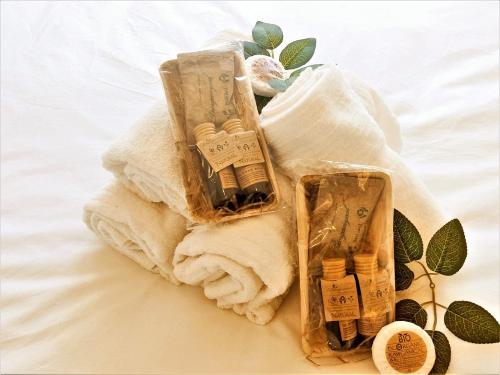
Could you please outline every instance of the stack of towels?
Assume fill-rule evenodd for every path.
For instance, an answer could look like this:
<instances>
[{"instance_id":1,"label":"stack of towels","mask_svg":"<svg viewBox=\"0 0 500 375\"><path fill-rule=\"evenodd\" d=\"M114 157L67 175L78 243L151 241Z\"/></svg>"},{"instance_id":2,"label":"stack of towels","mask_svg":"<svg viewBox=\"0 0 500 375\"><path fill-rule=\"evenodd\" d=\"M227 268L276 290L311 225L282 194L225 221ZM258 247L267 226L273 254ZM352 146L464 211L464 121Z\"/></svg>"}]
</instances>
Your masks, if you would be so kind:
<instances>
[{"instance_id":1,"label":"stack of towels","mask_svg":"<svg viewBox=\"0 0 500 375\"><path fill-rule=\"evenodd\" d=\"M166 103L162 101L155 106L126 134L112 145L103 157L103 165L116 179L84 207L84 221L94 233L112 247L151 272L158 273L173 284L185 283L202 287L207 298L216 300L218 307L233 310L258 324L265 324L271 320L293 281L296 273L296 262L293 190L292 181L296 179L299 163L301 172L318 172L323 160L337 161L378 166L392 170L396 207L408 216L422 232L425 240L446 221L424 185L408 168L398 154L401 146L398 122L376 92L354 76L329 64L316 70L306 69L287 91L276 96L264 109L261 116L262 126L274 160L280 189L283 197L283 208L276 212L221 224L195 225L189 221L181 176Z\"/></svg>"}]
</instances>

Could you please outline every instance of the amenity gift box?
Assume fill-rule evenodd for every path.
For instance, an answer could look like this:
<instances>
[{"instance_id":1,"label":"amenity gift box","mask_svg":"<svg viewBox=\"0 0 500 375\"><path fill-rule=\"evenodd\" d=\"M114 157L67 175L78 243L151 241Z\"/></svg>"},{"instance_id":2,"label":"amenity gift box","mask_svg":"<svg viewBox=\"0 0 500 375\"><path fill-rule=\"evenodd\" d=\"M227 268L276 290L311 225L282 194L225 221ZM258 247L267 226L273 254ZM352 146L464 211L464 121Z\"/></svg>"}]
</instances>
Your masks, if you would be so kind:
<instances>
[{"instance_id":1,"label":"amenity gift box","mask_svg":"<svg viewBox=\"0 0 500 375\"><path fill-rule=\"evenodd\" d=\"M160 74L163 82L171 119L173 133L181 165L188 209L193 221L200 223L211 222L220 222L272 212L278 208L280 197L276 179L263 133L260 127L259 117L249 78L246 74L241 44L232 43L221 48L188 53L178 54L177 59L167 61L160 66Z\"/></svg>"},{"instance_id":2,"label":"amenity gift box","mask_svg":"<svg viewBox=\"0 0 500 375\"><path fill-rule=\"evenodd\" d=\"M352 167L333 172L301 176L296 187L297 221L300 277L302 341L304 351L309 359L321 364L328 357L336 357L348 362L350 355L369 353L372 340L380 329L394 320L395 310L395 285L393 243L393 201L390 175L372 168Z\"/></svg>"}]
</instances>

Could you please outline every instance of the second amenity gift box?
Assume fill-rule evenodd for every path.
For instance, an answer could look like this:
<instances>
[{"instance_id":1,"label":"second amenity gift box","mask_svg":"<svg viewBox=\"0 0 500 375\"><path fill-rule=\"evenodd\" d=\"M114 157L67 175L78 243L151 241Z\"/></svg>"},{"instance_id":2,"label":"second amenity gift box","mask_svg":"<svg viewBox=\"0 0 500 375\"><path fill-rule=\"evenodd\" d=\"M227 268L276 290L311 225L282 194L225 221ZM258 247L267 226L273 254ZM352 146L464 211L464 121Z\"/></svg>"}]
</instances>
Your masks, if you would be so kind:
<instances>
[{"instance_id":1,"label":"second amenity gift box","mask_svg":"<svg viewBox=\"0 0 500 375\"><path fill-rule=\"evenodd\" d=\"M319 174L303 175L298 181L296 192L298 240L300 276L302 341L304 351L309 359L319 364L328 363L327 359L353 360L355 354L369 354L371 342L380 329L394 320L395 310L395 293L393 243L393 202L390 176L383 172L369 167L345 167L340 170Z\"/></svg>"},{"instance_id":2,"label":"second amenity gift box","mask_svg":"<svg viewBox=\"0 0 500 375\"><path fill-rule=\"evenodd\" d=\"M246 74L241 46L235 43L216 49L179 54L176 59L167 61L159 67L169 108L173 133L182 170L188 210L192 220L197 223L220 222L271 212L278 208L280 196L276 179L263 133L260 127L259 118L249 78Z\"/></svg>"}]
</instances>

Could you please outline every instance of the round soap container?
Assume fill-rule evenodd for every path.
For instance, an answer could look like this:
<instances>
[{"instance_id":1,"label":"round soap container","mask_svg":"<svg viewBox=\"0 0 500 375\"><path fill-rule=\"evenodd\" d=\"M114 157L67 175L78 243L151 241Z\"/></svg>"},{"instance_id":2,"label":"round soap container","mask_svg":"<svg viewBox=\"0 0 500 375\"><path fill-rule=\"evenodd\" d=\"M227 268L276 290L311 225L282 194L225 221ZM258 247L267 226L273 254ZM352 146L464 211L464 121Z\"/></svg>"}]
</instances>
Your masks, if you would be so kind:
<instances>
[{"instance_id":1,"label":"round soap container","mask_svg":"<svg viewBox=\"0 0 500 375\"><path fill-rule=\"evenodd\" d=\"M435 362L435 348L432 340L428 333L418 326L412 323L403 321L395 321L382 328L376 336L372 346L372 355L374 363L381 374L429 374Z\"/></svg>"}]
</instances>

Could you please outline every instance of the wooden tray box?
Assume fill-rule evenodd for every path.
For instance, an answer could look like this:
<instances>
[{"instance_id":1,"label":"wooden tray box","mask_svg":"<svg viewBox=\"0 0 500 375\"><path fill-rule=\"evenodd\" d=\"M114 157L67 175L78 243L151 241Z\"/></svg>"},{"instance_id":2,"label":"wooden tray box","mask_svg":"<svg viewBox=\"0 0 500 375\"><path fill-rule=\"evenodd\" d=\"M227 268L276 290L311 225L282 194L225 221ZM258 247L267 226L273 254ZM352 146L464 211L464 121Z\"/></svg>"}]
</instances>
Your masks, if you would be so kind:
<instances>
[{"instance_id":1,"label":"wooden tray box","mask_svg":"<svg viewBox=\"0 0 500 375\"><path fill-rule=\"evenodd\" d=\"M331 364L355 361L363 359L370 355L370 343L345 351L334 351L329 348L326 341L322 341L320 337L311 337L309 321L310 302L308 273L309 255L310 217L310 210L308 198L312 186L319 183L320 179L331 176L345 176L362 178L373 177L385 180L384 188L374 209L367 237L371 243L377 244L372 252L377 252L379 263L384 264L389 273L392 286L395 286L394 273L393 220L393 206L392 187L390 177L385 173L368 168L367 170L359 169L330 173L302 176L296 185L296 207L298 238L299 269L300 273L301 319L302 346L307 358L317 364ZM395 292L390 299L391 310L388 315L388 323L395 320Z\"/></svg>"},{"instance_id":2,"label":"wooden tray box","mask_svg":"<svg viewBox=\"0 0 500 375\"><path fill-rule=\"evenodd\" d=\"M253 216L275 211L279 208L280 194L276 178L263 132L260 126L260 121L250 81L245 71L244 58L240 50L229 50L234 56L234 100L237 114L248 131L252 129L256 132L265 161L267 174L272 187L273 193L268 202L257 207L245 209L235 213L227 213L214 209L205 189L205 184L201 175L201 164L197 153L191 146L195 144L194 135L186 130L185 109L181 85L181 77L179 72L177 60L170 60L162 63L159 69L169 110L174 138L176 142L176 148L180 160L189 214L195 223L223 222Z\"/></svg>"}]
</instances>

